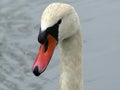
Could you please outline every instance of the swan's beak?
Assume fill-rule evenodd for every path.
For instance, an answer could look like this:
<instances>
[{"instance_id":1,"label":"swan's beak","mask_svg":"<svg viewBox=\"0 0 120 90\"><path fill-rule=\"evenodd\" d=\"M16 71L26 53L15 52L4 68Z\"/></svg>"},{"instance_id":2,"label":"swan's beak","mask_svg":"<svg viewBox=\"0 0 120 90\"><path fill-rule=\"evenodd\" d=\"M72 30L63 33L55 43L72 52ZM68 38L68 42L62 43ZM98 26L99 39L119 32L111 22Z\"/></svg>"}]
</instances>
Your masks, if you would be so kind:
<instances>
[{"instance_id":1,"label":"swan's beak","mask_svg":"<svg viewBox=\"0 0 120 90\"><path fill-rule=\"evenodd\" d=\"M52 56L54 50L57 43L57 41L52 35L48 34L47 39L47 41L43 44L41 44L38 54L32 68L33 72L36 76L38 76L43 72L44 72Z\"/></svg>"}]
</instances>

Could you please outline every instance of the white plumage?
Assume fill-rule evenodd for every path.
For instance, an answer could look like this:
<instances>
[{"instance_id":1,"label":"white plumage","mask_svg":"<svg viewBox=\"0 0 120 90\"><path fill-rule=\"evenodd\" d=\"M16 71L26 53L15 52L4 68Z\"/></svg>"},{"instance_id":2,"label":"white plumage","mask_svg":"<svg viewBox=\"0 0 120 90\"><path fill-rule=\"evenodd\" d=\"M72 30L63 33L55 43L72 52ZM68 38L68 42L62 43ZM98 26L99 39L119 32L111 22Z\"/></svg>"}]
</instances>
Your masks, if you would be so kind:
<instances>
[{"instance_id":1,"label":"white plumage","mask_svg":"<svg viewBox=\"0 0 120 90\"><path fill-rule=\"evenodd\" d=\"M59 27L59 31L58 36L59 36L58 45L59 43L61 57L60 58L60 90L83 90L83 86L82 67L82 43L81 39L80 28L79 19L77 14L73 7L70 5L62 3L53 3L49 5L44 11L41 18L41 30L43 31L47 29L49 27L53 25L60 19L62 20L62 21Z\"/></svg>"}]
</instances>

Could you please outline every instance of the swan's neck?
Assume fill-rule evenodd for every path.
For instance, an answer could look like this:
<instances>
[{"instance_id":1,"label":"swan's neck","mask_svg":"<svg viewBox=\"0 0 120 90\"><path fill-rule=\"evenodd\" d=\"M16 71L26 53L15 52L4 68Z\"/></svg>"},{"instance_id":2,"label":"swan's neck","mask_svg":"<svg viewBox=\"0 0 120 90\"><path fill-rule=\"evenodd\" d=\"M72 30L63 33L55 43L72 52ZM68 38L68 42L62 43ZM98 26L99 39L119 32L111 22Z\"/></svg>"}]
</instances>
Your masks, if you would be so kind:
<instances>
[{"instance_id":1,"label":"swan's neck","mask_svg":"<svg viewBox=\"0 0 120 90\"><path fill-rule=\"evenodd\" d=\"M60 90L82 90L83 87L82 86L83 82L82 77L82 62L81 58L82 58L81 52L82 47L80 31L79 31L71 37L66 39L65 40L60 42L60 49L61 53L60 68L61 68L60 73Z\"/></svg>"}]
</instances>

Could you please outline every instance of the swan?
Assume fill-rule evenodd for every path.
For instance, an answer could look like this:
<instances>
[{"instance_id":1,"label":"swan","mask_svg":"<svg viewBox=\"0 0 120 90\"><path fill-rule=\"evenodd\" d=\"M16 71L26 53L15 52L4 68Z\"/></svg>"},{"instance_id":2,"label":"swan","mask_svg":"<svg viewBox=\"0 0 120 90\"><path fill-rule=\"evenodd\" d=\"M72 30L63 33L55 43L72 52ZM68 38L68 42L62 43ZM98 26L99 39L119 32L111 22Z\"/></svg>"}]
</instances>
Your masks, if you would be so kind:
<instances>
[{"instance_id":1,"label":"swan","mask_svg":"<svg viewBox=\"0 0 120 90\"><path fill-rule=\"evenodd\" d=\"M71 5L64 3L53 3L49 5L48 5L46 9L44 11L41 17L41 26L40 31L38 36L38 40L40 44L40 48L35 61L32 67L33 73L37 76L44 72L50 60L55 48L57 45L58 44L60 51L60 87L59 85L60 90L83 90L83 84L82 59L82 42L81 38L80 27L79 18L75 10Z\"/></svg>"}]
</instances>

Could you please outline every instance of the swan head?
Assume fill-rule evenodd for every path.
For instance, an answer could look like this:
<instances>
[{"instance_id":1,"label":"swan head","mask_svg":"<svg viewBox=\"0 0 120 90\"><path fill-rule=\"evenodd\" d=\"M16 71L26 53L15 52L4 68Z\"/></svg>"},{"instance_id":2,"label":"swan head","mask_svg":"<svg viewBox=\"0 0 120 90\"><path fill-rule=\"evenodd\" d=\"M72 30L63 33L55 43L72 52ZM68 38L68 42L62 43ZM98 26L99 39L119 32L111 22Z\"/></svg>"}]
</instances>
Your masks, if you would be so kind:
<instances>
[{"instance_id":1,"label":"swan head","mask_svg":"<svg viewBox=\"0 0 120 90\"><path fill-rule=\"evenodd\" d=\"M60 42L61 41L66 38L70 36L77 31L74 31L79 29L79 21L78 16L74 9L71 5L63 3L53 3L49 5L44 11L41 18L41 31L44 31L48 28L53 26L61 20L61 23L58 24L60 24L58 30L57 28L58 32L58 36Z\"/></svg>"},{"instance_id":2,"label":"swan head","mask_svg":"<svg viewBox=\"0 0 120 90\"><path fill-rule=\"evenodd\" d=\"M48 6L44 11L41 17L41 25L40 32L38 36L38 40L40 43L41 44L40 49L37 56L32 68L33 72L36 76L39 76L46 68L50 60L56 45L60 42L67 38L71 37L74 34L79 30L79 20L77 15L74 9L71 5L62 3L53 3L49 5Z\"/></svg>"}]
</instances>

